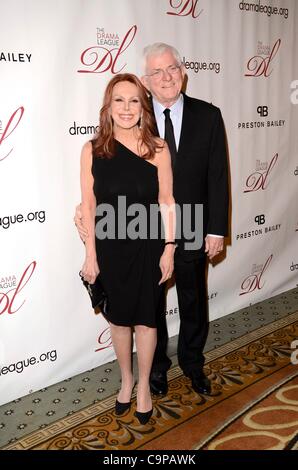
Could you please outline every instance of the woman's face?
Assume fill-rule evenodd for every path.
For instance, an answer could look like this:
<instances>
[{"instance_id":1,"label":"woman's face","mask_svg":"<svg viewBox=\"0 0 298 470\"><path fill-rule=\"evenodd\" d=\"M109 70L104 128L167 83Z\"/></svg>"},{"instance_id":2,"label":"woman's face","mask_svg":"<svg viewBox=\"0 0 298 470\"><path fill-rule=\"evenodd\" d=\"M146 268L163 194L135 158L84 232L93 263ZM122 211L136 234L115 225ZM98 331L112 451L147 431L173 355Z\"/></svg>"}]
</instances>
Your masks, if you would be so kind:
<instances>
[{"instance_id":1,"label":"woman's face","mask_svg":"<svg viewBox=\"0 0 298 470\"><path fill-rule=\"evenodd\" d=\"M113 119L114 123L114 130L117 130L117 128L126 129L130 129L136 126L141 116L142 109L139 95L138 88L134 84L127 81L122 81L124 82L119 82L114 86L112 94L112 100L110 108L110 113Z\"/></svg>"}]
</instances>

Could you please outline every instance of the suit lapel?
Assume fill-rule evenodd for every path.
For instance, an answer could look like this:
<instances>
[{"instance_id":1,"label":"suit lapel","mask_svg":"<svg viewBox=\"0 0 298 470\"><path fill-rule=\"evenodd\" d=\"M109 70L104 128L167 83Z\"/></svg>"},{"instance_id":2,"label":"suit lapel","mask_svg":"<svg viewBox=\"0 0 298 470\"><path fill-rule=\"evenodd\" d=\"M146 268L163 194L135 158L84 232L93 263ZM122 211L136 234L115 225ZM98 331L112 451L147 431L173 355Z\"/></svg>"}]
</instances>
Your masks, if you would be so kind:
<instances>
[{"instance_id":1,"label":"suit lapel","mask_svg":"<svg viewBox=\"0 0 298 470\"><path fill-rule=\"evenodd\" d=\"M193 134L195 131L195 118L191 110L190 104L187 96L184 94L184 102L183 109L182 122L180 138L177 156L181 155L188 150L191 145Z\"/></svg>"}]
</instances>

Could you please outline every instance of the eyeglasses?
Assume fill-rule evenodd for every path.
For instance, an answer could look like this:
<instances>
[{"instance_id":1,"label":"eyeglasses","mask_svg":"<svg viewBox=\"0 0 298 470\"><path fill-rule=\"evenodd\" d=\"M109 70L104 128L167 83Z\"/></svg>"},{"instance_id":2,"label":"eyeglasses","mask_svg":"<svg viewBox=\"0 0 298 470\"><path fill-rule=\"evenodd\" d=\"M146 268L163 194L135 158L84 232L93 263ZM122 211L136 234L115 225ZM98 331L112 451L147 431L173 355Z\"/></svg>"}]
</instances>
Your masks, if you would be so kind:
<instances>
[{"instance_id":1,"label":"eyeglasses","mask_svg":"<svg viewBox=\"0 0 298 470\"><path fill-rule=\"evenodd\" d=\"M157 80L161 79L165 73L172 75L174 75L178 73L180 71L181 65L171 65L164 69L157 69L155 70L151 73L146 75L147 77L151 77L152 79Z\"/></svg>"}]
</instances>

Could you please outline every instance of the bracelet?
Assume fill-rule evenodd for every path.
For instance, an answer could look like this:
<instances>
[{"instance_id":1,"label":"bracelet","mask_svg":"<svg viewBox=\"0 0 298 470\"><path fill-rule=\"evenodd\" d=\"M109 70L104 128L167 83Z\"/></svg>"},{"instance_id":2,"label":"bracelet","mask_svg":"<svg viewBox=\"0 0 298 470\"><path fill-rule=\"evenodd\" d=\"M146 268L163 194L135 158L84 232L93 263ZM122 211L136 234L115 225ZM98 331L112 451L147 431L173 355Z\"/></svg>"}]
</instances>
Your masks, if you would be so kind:
<instances>
[{"instance_id":1,"label":"bracelet","mask_svg":"<svg viewBox=\"0 0 298 470\"><path fill-rule=\"evenodd\" d=\"M169 242L165 242L165 246L170 244L175 245L176 245L176 242L174 241L167 241Z\"/></svg>"}]
</instances>

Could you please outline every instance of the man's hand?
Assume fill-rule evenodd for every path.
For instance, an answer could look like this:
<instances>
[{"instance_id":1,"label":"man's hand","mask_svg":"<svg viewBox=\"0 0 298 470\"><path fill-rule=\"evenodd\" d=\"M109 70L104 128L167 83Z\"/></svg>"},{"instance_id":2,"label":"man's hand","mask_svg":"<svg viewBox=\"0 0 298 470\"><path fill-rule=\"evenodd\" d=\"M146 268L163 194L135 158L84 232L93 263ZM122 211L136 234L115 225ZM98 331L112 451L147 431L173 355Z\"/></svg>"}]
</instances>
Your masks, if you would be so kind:
<instances>
[{"instance_id":1,"label":"man's hand","mask_svg":"<svg viewBox=\"0 0 298 470\"><path fill-rule=\"evenodd\" d=\"M216 237L208 235L207 235L205 239L205 251L207 254L210 260L211 260L216 256L223 251L224 247L224 237Z\"/></svg>"},{"instance_id":2,"label":"man's hand","mask_svg":"<svg viewBox=\"0 0 298 470\"><path fill-rule=\"evenodd\" d=\"M82 222L81 204L80 204L76 206L74 221L76 226L80 237L83 242L85 243L86 239L89 236L88 231L84 226Z\"/></svg>"}]
</instances>

